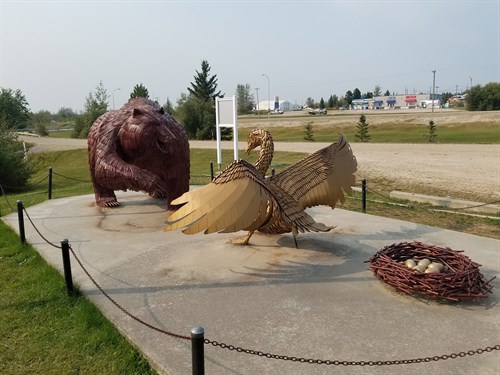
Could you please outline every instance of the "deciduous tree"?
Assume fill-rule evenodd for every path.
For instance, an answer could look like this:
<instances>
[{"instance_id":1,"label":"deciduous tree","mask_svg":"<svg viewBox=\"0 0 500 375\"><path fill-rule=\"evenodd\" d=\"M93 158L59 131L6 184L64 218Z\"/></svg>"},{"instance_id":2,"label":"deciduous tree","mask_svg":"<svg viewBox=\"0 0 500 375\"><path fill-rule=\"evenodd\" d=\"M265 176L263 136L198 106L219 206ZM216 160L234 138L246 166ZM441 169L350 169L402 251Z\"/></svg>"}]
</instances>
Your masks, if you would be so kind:
<instances>
[{"instance_id":1,"label":"deciduous tree","mask_svg":"<svg viewBox=\"0 0 500 375\"><path fill-rule=\"evenodd\" d=\"M466 105L468 110L473 111L479 111L500 110L500 83L496 82L492 82L487 84L483 87L479 85L472 87L469 91L466 97Z\"/></svg>"},{"instance_id":2,"label":"deciduous tree","mask_svg":"<svg viewBox=\"0 0 500 375\"><path fill-rule=\"evenodd\" d=\"M14 90L7 88L1 88L0 93L0 118L3 118L7 126L12 129L19 129L27 126L29 119L29 106L23 93L19 90Z\"/></svg>"},{"instance_id":3,"label":"deciduous tree","mask_svg":"<svg viewBox=\"0 0 500 375\"><path fill-rule=\"evenodd\" d=\"M339 98L335 95L330 95L330 96L327 103L327 107L330 108L334 108L338 107L339 103Z\"/></svg>"},{"instance_id":4,"label":"deciduous tree","mask_svg":"<svg viewBox=\"0 0 500 375\"><path fill-rule=\"evenodd\" d=\"M239 83L236 88L237 108L237 114L246 114L251 113L255 105L253 94L251 92L251 88L248 83L244 85Z\"/></svg>"},{"instance_id":5,"label":"deciduous tree","mask_svg":"<svg viewBox=\"0 0 500 375\"><path fill-rule=\"evenodd\" d=\"M357 88L355 88L352 94L352 99L361 99L361 91Z\"/></svg>"},{"instance_id":6,"label":"deciduous tree","mask_svg":"<svg viewBox=\"0 0 500 375\"><path fill-rule=\"evenodd\" d=\"M91 126L96 119L108 110L108 104L109 96L101 81L94 91L94 93L90 92L86 99L85 106L85 112L76 118L75 125L72 136L76 138L86 138Z\"/></svg>"}]
</instances>

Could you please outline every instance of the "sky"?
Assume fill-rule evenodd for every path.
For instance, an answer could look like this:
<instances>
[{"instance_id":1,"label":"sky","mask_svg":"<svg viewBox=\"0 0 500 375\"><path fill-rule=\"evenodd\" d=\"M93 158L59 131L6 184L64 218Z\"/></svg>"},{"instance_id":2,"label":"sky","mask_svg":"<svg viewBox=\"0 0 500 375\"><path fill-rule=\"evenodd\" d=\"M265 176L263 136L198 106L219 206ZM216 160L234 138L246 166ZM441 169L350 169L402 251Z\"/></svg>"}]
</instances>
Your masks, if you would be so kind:
<instances>
[{"instance_id":1,"label":"sky","mask_svg":"<svg viewBox=\"0 0 500 375\"><path fill-rule=\"evenodd\" d=\"M363 93L373 91L376 85L397 95L432 91L434 69L436 92L462 92L472 85L500 82L500 0L449 0L247 1L147 1L0 0L0 87L22 91L32 112L47 110L54 113L63 107L82 112L87 97L102 82L109 95L109 108L118 108L127 101L135 85L142 84L148 89L150 97L164 104L168 98L174 105L193 80L203 60L207 60L211 68L210 74L217 76L218 89L227 96L234 95L238 84L250 84L251 93L262 101L276 97L302 105L309 96L316 101L331 95L344 96L347 91L357 88Z\"/></svg>"}]
</instances>

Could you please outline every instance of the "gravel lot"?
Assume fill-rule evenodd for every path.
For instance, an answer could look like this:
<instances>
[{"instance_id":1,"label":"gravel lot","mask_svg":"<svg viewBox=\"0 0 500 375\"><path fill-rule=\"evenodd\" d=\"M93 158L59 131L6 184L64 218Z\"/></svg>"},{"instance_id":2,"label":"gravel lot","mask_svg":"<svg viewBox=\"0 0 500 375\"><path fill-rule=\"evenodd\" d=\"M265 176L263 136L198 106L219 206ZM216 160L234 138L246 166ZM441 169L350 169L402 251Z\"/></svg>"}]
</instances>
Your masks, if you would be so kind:
<instances>
[{"instance_id":1,"label":"gravel lot","mask_svg":"<svg viewBox=\"0 0 500 375\"><path fill-rule=\"evenodd\" d=\"M408 191L407 187L419 185L425 188L429 194L441 195L446 192L453 198L459 198L481 202L490 202L500 198L500 145L454 144L396 144L352 143L353 151L358 161L358 179L365 178L369 179L382 178L392 181L394 185L394 190L401 190ZM33 152L64 150L87 147L86 140L58 138L43 138L22 136L21 139L35 144ZM292 143L278 142L275 146L276 151L297 151L310 153L327 145L327 143L310 142L306 143ZM191 141L191 148L216 148L215 141ZM223 142L223 148L232 148L232 142ZM244 149L246 144L240 141L240 149Z\"/></svg>"}]
</instances>

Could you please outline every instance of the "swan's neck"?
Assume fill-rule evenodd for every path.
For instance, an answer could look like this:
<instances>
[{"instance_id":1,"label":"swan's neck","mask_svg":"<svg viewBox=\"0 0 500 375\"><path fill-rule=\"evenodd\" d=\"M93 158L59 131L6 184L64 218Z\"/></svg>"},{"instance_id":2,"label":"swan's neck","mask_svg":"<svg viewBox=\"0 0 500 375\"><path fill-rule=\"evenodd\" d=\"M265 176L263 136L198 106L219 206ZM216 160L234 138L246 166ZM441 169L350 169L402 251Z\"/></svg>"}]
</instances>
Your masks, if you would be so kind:
<instances>
[{"instance_id":1,"label":"swan's neck","mask_svg":"<svg viewBox=\"0 0 500 375\"><path fill-rule=\"evenodd\" d=\"M273 155L274 150L274 146L273 141L271 135L268 133L261 138L260 151L258 156L254 165L261 175L264 177L271 163Z\"/></svg>"}]
</instances>

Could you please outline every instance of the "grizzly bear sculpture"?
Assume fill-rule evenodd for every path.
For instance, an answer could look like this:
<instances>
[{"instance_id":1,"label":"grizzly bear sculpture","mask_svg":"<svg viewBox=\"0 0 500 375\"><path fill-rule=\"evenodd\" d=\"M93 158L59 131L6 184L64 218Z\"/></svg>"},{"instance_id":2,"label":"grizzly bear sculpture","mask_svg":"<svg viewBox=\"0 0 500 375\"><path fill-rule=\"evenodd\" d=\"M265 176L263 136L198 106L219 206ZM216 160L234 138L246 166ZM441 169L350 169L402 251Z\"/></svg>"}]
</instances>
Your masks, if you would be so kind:
<instances>
[{"instance_id":1,"label":"grizzly bear sculpture","mask_svg":"<svg viewBox=\"0 0 500 375\"><path fill-rule=\"evenodd\" d=\"M122 190L145 191L151 196L157 198L166 198L170 210L170 202L189 190L190 159L188 138L183 128L155 102L144 98L137 98L129 101L122 108L105 113L94 122L90 129L88 137L88 152L90 171L97 205L103 207L114 207L119 205L114 190Z\"/></svg>"}]
</instances>

